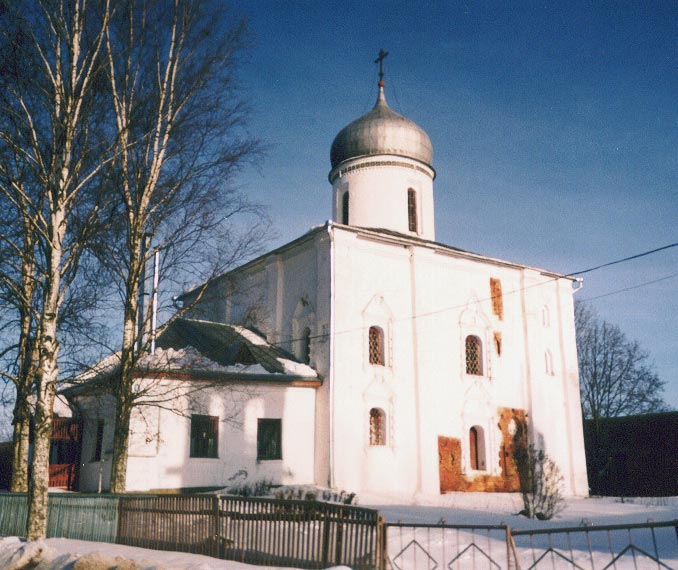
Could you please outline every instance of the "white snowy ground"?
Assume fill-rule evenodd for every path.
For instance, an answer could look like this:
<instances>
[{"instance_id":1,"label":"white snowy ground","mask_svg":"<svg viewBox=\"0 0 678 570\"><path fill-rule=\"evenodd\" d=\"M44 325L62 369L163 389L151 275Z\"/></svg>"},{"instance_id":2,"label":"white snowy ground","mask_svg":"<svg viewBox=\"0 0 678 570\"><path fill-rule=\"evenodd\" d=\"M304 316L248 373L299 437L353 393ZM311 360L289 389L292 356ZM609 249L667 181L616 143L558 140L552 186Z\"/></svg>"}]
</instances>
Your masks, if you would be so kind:
<instances>
[{"instance_id":1,"label":"white snowy ground","mask_svg":"<svg viewBox=\"0 0 678 570\"><path fill-rule=\"evenodd\" d=\"M374 494L360 496L360 505L377 509L388 522L441 523L463 525L489 525L508 524L514 529L531 529L578 526L582 524L604 525L672 521L678 519L678 497L637 498L621 500L613 497L597 498L567 498L564 510L550 521L531 520L517 514L523 508L520 493L463 493L459 492L436 496L416 496L406 501L395 501L391 498Z\"/></svg>"},{"instance_id":2,"label":"white snowy ground","mask_svg":"<svg viewBox=\"0 0 678 570\"><path fill-rule=\"evenodd\" d=\"M397 504L378 496L363 496L361 501L379 510L388 522L458 525L509 525L513 531L577 527L580 531L532 535L513 535L516 555L521 567L572 568L570 560L582 568L646 569L678 568L678 537L673 526L664 528L582 532L587 526L633 524L678 520L678 497L664 498L646 498L621 501L614 498L569 499L562 512L550 521L529 520L517 514L522 508L520 494L452 493L437 497L416 497L407 504ZM505 530L460 530L441 527L421 528L392 526L387 529L388 556L396 568L490 568L507 567ZM658 557L664 566L657 564L653 557Z\"/></svg>"},{"instance_id":3,"label":"white snowy ground","mask_svg":"<svg viewBox=\"0 0 678 570\"><path fill-rule=\"evenodd\" d=\"M405 501L377 495L362 495L360 505L377 508L389 522L439 523L471 525L509 524L513 530L567 526L637 523L678 520L678 497L628 500L623 503L613 498L569 499L565 509L552 521L531 521L515 514L521 509L520 496L515 494L454 493L436 497L418 497ZM4 570L18 570L26 567L36 570L236 570L252 569L249 565L197 555L147 550L138 548L65 539L50 539L28 544L15 537L0 538L0 568ZM427 545L421 535L408 534L406 528L394 537L396 529L389 528L389 545L399 542L407 544L413 537L433 551L436 547L443 550L442 556L449 558L456 548L448 543L449 535L434 535ZM673 568L678 560L678 547L671 528L667 539L659 537L659 547L662 552L668 552L668 565ZM476 538L476 543L489 552L501 553L506 549L500 538L487 536L484 543ZM593 537L595 556L611 557L620 550L615 550L611 556L604 552L610 539ZM464 556L475 555L472 548ZM459 558L459 566L463 567L464 558ZM445 544L449 550L445 556Z\"/></svg>"}]
</instances>

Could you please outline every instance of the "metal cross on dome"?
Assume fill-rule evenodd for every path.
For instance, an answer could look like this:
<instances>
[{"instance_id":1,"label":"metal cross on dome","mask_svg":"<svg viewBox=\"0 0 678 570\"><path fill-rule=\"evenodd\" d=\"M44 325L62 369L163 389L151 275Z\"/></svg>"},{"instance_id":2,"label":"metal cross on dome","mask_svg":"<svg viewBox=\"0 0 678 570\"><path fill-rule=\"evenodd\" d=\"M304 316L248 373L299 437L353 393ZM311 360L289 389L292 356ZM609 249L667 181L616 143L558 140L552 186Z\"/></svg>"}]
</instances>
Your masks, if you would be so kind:
<instances>
[{"instance_id":1,"label":"metal cross on dome","mask_svg":"<svg viewBox=\"0 0 678 570\"><path fill-rule=\"evenodd\" d=\"M379 55L377 59L375 59L375 63L379 63L379 82L383 81L384 72L383 71L383 62L385 58L388 54L387 50L386 52L383 48L381 49L380 50Z\"/></svg>"}]
</instances>

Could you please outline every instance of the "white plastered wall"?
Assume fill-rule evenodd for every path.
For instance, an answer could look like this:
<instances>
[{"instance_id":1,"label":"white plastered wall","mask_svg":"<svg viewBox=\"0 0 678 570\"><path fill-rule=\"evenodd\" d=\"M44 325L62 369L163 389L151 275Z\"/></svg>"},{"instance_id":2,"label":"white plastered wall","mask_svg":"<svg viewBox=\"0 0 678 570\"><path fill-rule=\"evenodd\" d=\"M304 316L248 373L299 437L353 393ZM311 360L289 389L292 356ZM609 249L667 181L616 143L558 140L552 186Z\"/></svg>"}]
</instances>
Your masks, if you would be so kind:
<instances>
[{"instance_id":1,"label":"white plastered wall","mask_svg":"<svg viewBox=\"0 0 678 570\"><path fill-rule=\"evenodd\" d=\"M314 448L315 464L314 481L321 485L329 484L329 408L330 312L331 282L330 235L326 229L321 228L274 252L263 256L241 269L226 275L212 285L219 294L204 295L209 300L208 309L216 315L223 315L224 322L243 323L248 312L257 314L257 328L266 335L267 341L276 344L298 356L302 345L298 334L307 326L310 330L310 364L319 374L324 383L315 390L314 432L315 436ZM201 302L192 312L207 319Z\"/></svg>"},{"instance_id":2,"label":"white plastered wall","mask_svg":"<svg viewBox=\"0 0 678 570\"><path fill-rule=\"evenodd\" d=\"M342 222L343 198L345 192L349 191L349 225L372 228L382 228L418 236L430 240L435 240L432 170L411 159L384 155L351 160L342 165L340 169L342 174L333 181L333 219L338 222ZM417 212L417 232L410 232L408 224L408 189L414 190L416 196ZM395 161L400 165L391 165Z\"/></svg>"},{"instance_id":3,"label":"white plastered wall","mask_svg":"<svg viewBox=\"0 0 678 570\"><path fill-rule=\"evenodd\" d=\"M226 486L236 481L255 481L266 479L278 484L313 482L314 467L313 456L314 437L315 389L308 387L290 387L279 385L259 385L226 385L193 395L192 408L180 415L167 409L151 408L143 410L141 415L148 417L157 416L159 429L156 440L148 440L149 433L142 430L138 422L136 435L132 436L128 461L127 489L133 491L218 486ZM218 458L191 458L190 451L191 415L193 411L205 415L219 417ZM257 422L259 418L282 419L282 460L257 460Z\"/></svg>"},{"instance_id":4,"label":"white plastered wall","mask_svg":"<svg viewBox=\"0 0 678 570\"><path fill-rule=\"evenodd\" d=\"M540 438L565 475L565 493L585 495L587 491L574 345L570 280L555 280L534 271L417 246L408 246L336 228L334 417L335 481L338 486L352 490L439 493L437 435L458 438L462 443L462 470L467 477L501 473L498 457L502 436L497 424L499 408L525 409L535 439ZM365 314L377 298L392 313L385 368L368 364ZM369 447L369 408L381 407L389 413L387 446ZM464 340L471 333L483 341L483 375L466 375ZM468 430L475 425L483 428L486 470L473 471L469 465ZM503 319L493 314L489 278L500 278L503 291ZM545 305L551 305L551 332L546 334L535 322ZM544 351L549 349L554 363L554 374L545 378ZM501 334L501 356L495 344L495 332Z\"/></svg>"}]
</instances>

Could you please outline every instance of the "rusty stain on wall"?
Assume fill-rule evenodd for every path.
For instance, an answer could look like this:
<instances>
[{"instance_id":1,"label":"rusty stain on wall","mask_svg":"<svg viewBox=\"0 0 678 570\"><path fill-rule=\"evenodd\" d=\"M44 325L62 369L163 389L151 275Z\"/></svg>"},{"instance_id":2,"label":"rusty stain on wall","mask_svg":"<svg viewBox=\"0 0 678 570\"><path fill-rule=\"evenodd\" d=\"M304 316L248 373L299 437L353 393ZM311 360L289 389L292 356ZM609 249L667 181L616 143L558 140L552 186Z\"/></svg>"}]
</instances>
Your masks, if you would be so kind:
<instances>
[{"instance_id":1,"label":"rusty stain on wall","mask_svg":"<svg viewBox=\"0 0 678 570\"><path fill-rule=\"evenodd\" d=\"M492 301L492 309L495 315L501 320L503 320L503 302L501 282L499 278L490 278L490 290Z\"/></svg>"},{"instance_id":2,"label":"rusty stain on wall","mask_svg":"<svg viewBox=\"0 0 678 570\"><path fill-rule=\"evenodd\" d=\"M455 491L506 492L515 492L520 490L520 482L517 464L515 458L516 450L527 445L527 423L525 410L520 409L499 407L497 411L499 419L497 426L501 433L501 443L499 447L498 458L501 471L500 475L479 474L471 475L462 473L462 449L460 439L439 435L438 439L440 486L440 493ZM495 461L489 462L494 465Z\"/></svg>"}]
</instances>

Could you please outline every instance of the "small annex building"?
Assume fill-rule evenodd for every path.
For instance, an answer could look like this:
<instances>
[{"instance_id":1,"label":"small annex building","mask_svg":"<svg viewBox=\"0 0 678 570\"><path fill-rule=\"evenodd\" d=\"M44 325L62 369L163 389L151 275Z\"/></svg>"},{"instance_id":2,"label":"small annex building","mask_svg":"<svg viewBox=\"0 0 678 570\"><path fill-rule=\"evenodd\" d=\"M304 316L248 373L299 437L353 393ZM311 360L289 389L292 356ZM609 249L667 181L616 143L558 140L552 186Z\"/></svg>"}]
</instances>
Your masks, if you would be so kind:
<instances>
[{"instance_id":1,"label":"small annex building","mask_svg":"<svg viewBox=\"0 0 678 570\"><path fill-rule=\"evenodd\" d=\"M156 353L145 358L137 372L140 391L153 384L159 391L175 391L180 410L154 405L138 407L131 430L127 483L128 490L219 486L244 476L253 481L265 478L281 484L317 484L356 492L373 491L402 495L472 490L518 491L515 443L530 441L554 458L563 473L565 494L587 495L588 489L581 412L573 309L574 279L557 273L458 249L435 241L432 145L427 134L416 124L392 111L386 103L384 82L380 80L375 108L340 131L331 147L332 220L290 242L181 296L180 300L189 310L161 333ZM103 388L114 369L95 371L87 382L64 391L84 423L80 489L96 490L99 478L106 489L113 428L112 401Z\"/></svg>"}]
</instances>

